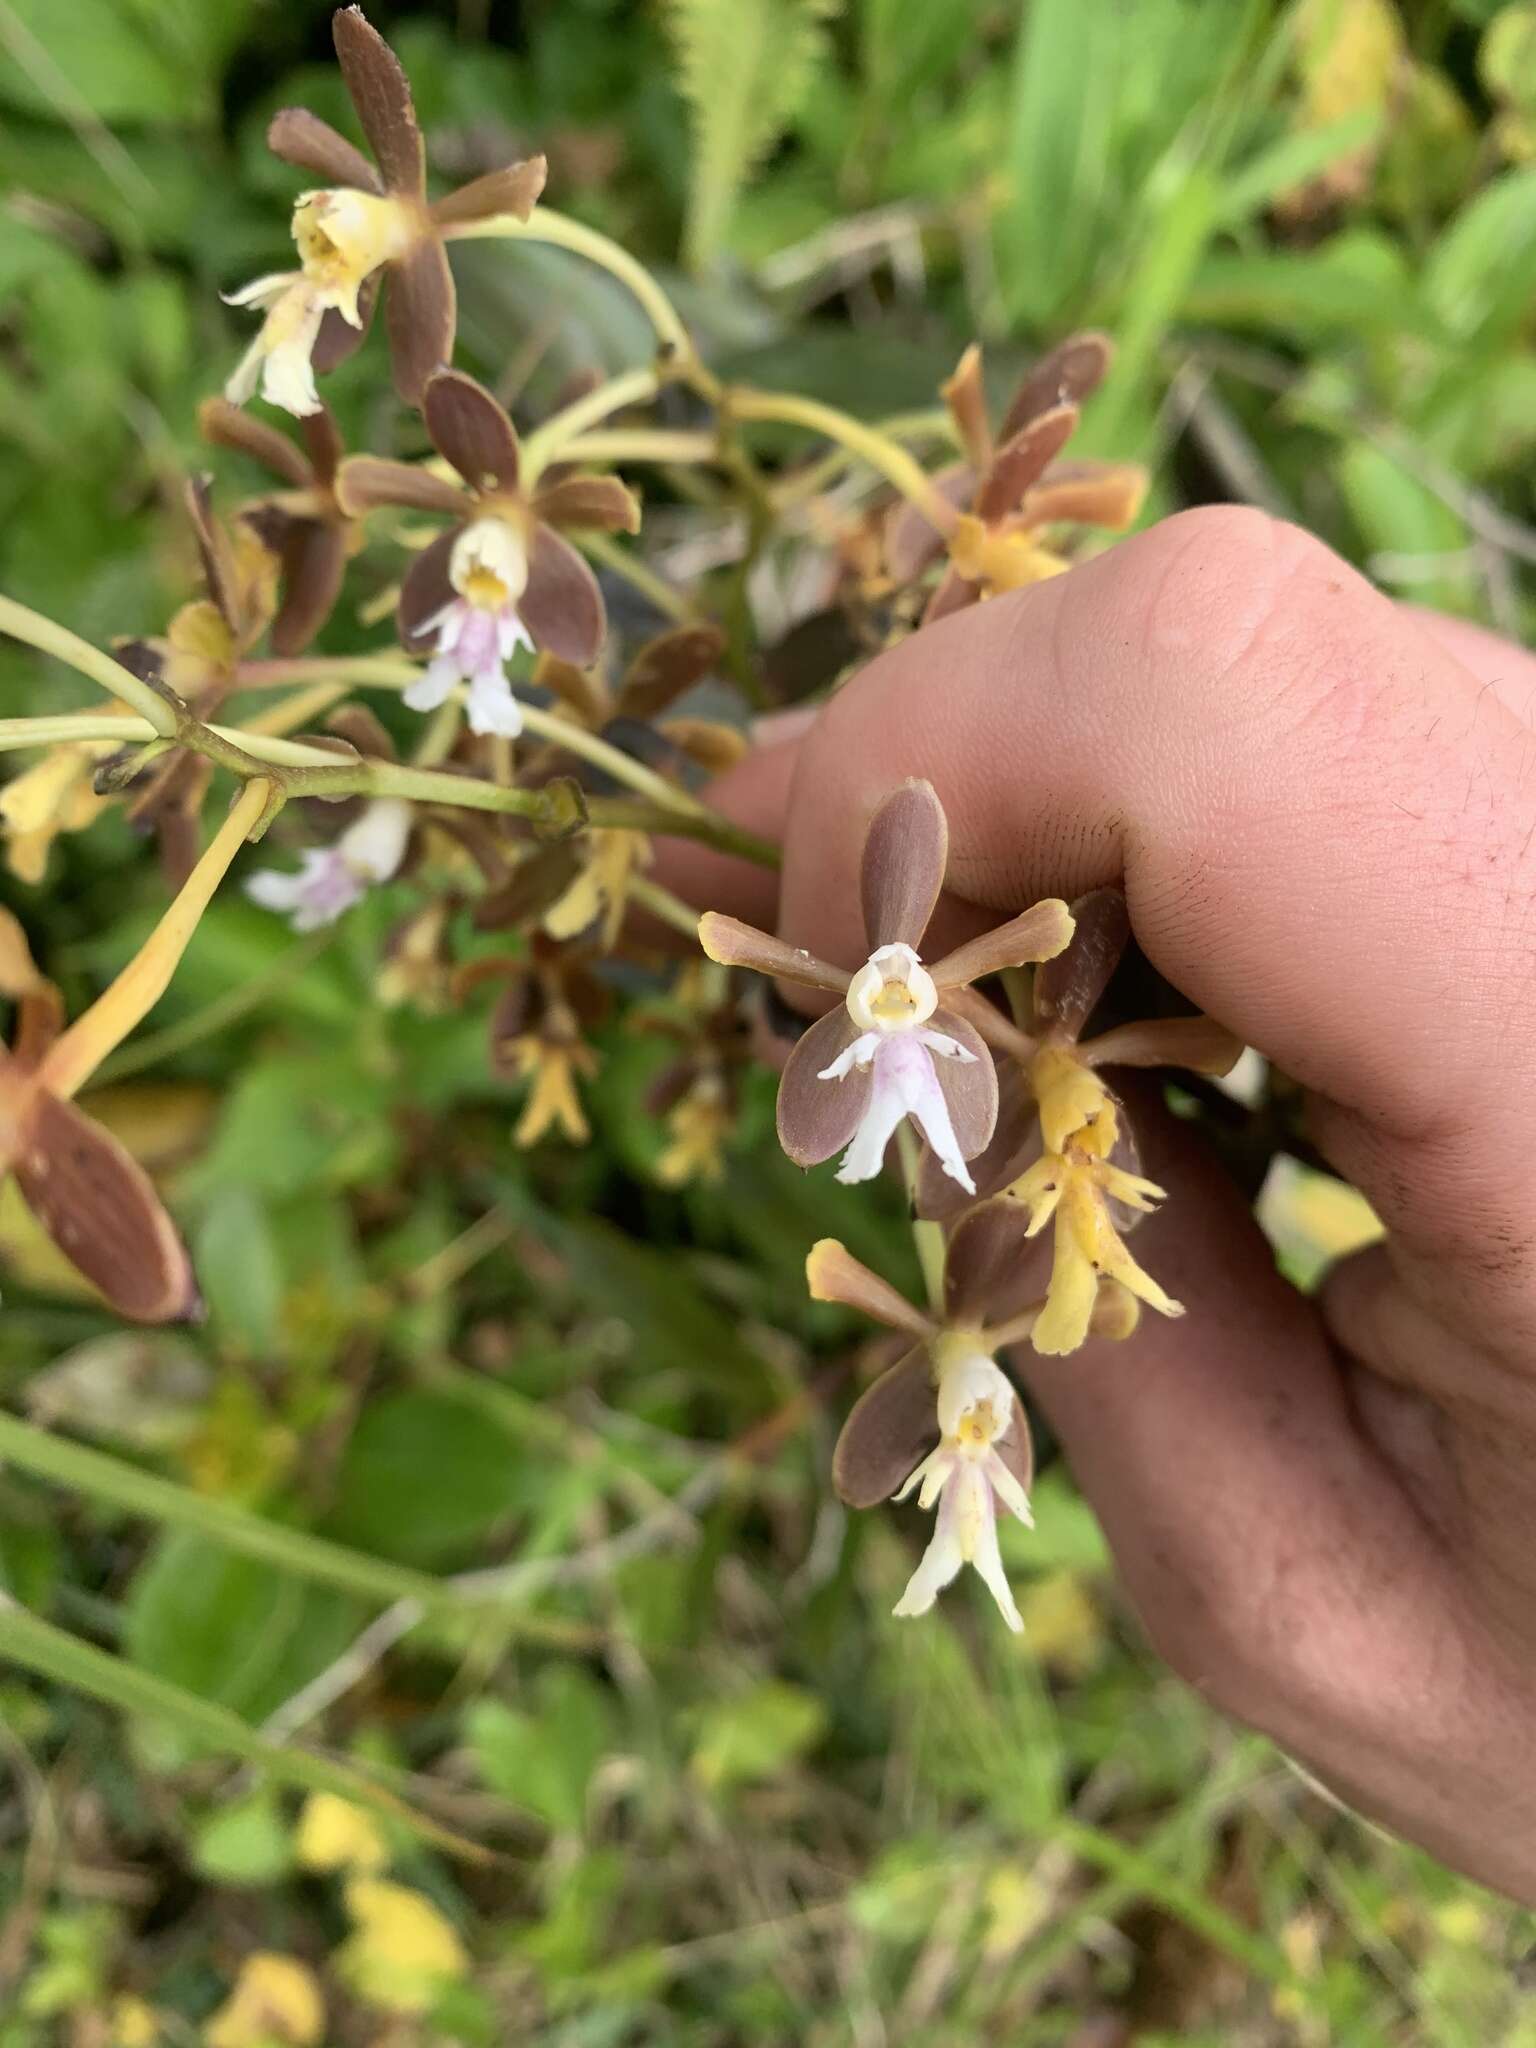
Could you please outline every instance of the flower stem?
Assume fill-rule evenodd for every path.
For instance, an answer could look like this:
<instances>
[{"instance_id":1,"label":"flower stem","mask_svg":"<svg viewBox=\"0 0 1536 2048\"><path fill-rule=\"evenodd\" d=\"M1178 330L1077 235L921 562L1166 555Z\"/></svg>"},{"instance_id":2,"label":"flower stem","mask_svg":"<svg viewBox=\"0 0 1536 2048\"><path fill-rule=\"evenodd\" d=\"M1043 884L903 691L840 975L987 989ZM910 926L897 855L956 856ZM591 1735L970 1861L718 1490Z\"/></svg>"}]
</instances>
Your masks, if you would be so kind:
<instances>
[{"instance_id":1,"label":"flower stem","mask_svg":"<svg viewBox=\"0 0 1536 2048\"><path fill-rule=\"evenodd\" d=\"M648 367L623 372L581 396L529 434L522 444L522 467L524 488L531 488L554 457L591 426L595 426L615 412L654 397L661 382L655 369Z\"/></svg>"},{"instance_id":2,"label":"flower stem","mask_svg":"<svg viewBox=\"0 0 1536 2048\"><path fill-rule=\"evenodd\" d=\"M911 1219L914 1242L923 1278L928 1307L942 1321L944 1313L945 1240L942 1225L921 1219L914 1214ZM909 1120L904 1119L897 1132L899 1154L910 1203L915 1204L920 1158L917 1136Z\"/></svg>"},{"instance_id":3,"label":"flower stem","mask_svg":"<svg viewBox=\"0 0 1536 2048\"><path fill-rule=\"evenodd\" d=\"M954 530L958 514L915 459L890 436L816 400L732 386L724 395L722 403L727 416L738 421L774 421L797 425L826 436L875 468L945 536Z\"/></svg>"},{"instance_id":4,"label":"flower stem","mask_svg":"<svg viewBox=\"0 0 1536 2048\"><path fill-rule=\"evenodd\" d=\"M719 442L712 433L698 431L636 427L590 431L564 443L561 452L563 460L617 463L640 462L663 464L710 464L720 461Z\"/></svg>"},{"instance_id":5,"label":"flower stem","mask_svg":"<svg viewBox=\"0 0 1536 2048\"><path fill-rule=\"evenodd\" d=\"M95 682L146 720L155 735L170 738L176 734L178 719L177 707L171 700L112 658L64 627L12 599L0 596L0 631L67 664Z\"/></svg>"},{"instance_id":6,"label":"flower stem","mask_svg":"<svg viewBox=\"0 0 1536 2048\"><path fill-rule=\"evenodd\" d=\"M540 206L526 222L513 215L500 215L448 229L449 237L467 239L492 238L523 239L565 249L598 265L627 287L644 311L675 371L692 383L701 377L706 385L714 382L700 363L689 334L664 291L642 264L615 242L578 221Z\"/></svg>"},{"instance_id":7,"label":"flower stem","mask_svg":"<svg viewBox=\"0 0 1536 2048\"><path fill-rule=\"evenodd\" d=\"M56 1041L41 1063L40 1078L54 1094L66 1099L73 1096L108 1055L127 1037L164 993L199 922L239 848L263 818L274 794L273 784L259 777L246 785L188 879L142 947L102 995Z\"/></svg>"}]
</instances>

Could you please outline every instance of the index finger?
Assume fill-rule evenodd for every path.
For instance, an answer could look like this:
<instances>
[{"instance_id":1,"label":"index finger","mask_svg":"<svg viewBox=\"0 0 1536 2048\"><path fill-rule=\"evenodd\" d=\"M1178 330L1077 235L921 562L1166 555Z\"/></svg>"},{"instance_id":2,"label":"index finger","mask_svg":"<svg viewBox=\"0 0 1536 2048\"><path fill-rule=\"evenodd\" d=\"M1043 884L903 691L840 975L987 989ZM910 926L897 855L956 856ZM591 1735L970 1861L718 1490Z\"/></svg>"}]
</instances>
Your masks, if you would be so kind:
<instances>
[{"instance_id":1,"label":"index finger","mask_svg":"<svg viewBox=\"0 0 1536 2048\"><path fill-rule=\"evenodd\" d=\"M1536 973L1536 737L1492 691L1480 691L1450 651L1315 540L1259 513L1222 507L1183 514L1055 580L952 617L883 655L836 697L801 747L788 810L782 925L787 938L835 960L857 947L857 849L870 809L895 782L915 773L934 783L951 818L950 886L979 905L1011 910L1044 893L1070 894L1122 878L1139 942L1172 984L1323 1098L1327 1142L1394 1228L1420 1249L1488 1250L1491 1218L1501 1218L1503 1270L1530 1275L1530 1093L1536 1038L1525 1016Z\"/></svg>"}]
</instances>

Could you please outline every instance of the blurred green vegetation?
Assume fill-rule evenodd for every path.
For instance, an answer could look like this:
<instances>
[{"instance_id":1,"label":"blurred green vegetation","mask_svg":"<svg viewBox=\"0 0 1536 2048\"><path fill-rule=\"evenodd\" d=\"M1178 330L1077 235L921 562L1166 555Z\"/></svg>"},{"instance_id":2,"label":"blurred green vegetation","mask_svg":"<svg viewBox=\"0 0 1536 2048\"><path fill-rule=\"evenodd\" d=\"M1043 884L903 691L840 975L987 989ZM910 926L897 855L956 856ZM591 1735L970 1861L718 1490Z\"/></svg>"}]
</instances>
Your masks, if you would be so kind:
<instances>
[{"instance_id":1,"label":"blurred green vegetation","mask_svg":"<svg viewBox=\"0 0 1536 2048\"><path fill-rule=\"evenodd\" d=\"M604 1040L590 1149L514 1153L510 1091L486 1078L483 1014L386 1008L375 986L384 931L412 900L405 884L306 945L234 894L217 902L170 996L95 1103L161 1173L192 1241L210 1315L192 1334L127 1334L63 1280L7 1194L0 1393L57 1433L51 1467L12 1422L0 1446L0 1579L38 1620L10 1641L32 1671L0 1680L0 2048L165 2042L876 2044L1175 2042L1479 2048L1534 2042L1526 1919L1336 1813L1266 1745L1226 1728L1153 1666L1117 1607L1096 1525L1056 1466L1008 1556L1031 1632L1021 1649L962 1594L920 1629L887 1621L914 1535L910 1516L845 1517L828 1492L829 1447L860 1363L855 1329L802 1297L804 1247L825 1230L916 1287L899 1211L796 1175L769 1143L771 1084L756 1083L723 1190L664 1191L643 1091L666 1046L619 1029ZM1091 446L1153 463L1153 507L1239 497L1300 518L1405 596L1528 632L1536 538L1536 4L1367 0L684 0L462 0L460 7L376 9L412 75L436 173L455 181L535 147L549 152L554 203L624 241L666 277L716 365L877 415L924 405L973 333L1001 382L1035 346L1087 322L1116 332L1120 363L1086 424ZM264 153L266 116L296 100L348 125L321 4L239 0L0 0L0 587L96 638L157 629L186 592L190 553L174 502L198 450L193 413L241 345L217 295L283 262L294 177ZM545 248L458 250L463 359L535 418L573 373L642 359L649 336L618 286ZM5 886L44 963L78 997L124 960L163 900L153 864L115 815L57 849L44 887ZM354 360L327 389L354 445L389 446L398 421L376 368ZM77 708L79 680L4 650L0 711ZM360 1805L378 1784L489 1861ZM255 1772L252 1729L283 1747Z\"/></svg>"}]
</instances>

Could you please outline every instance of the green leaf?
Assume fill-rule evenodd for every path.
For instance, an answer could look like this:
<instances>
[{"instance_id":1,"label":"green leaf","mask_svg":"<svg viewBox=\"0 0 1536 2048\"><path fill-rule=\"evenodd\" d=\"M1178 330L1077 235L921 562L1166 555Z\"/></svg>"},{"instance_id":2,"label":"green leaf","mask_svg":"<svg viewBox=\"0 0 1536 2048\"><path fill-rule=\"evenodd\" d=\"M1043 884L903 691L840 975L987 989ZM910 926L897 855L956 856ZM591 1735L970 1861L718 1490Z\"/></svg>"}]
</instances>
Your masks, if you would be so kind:
<instances>
[{"instance_id":1,"label":"green leaf","mask_svg":"<svg viewBox=\"0 0 1536 2048\"><path fill-rule=\"evenodd\" d=\"M266 1787L213 1811L197 1823L191 1836L191 1857L197 1869L213 1883L224 1885L270 1885L289 1875L293 1865L291 1831L270 1789Z\"/></svg>"},{"instance_id":2,"label":"green leaf","mask_svg":"<svg viewBox=\"0 0 1536 2048\"><path fill-rule=\"evenodd\" d=\"M355 1636L365 1616L353 1597L297 1579L259 1560L213 1551L194 1533L182 1531L160 1538L135 1576L124 1607L126 1649L138 1665L157 1676L259 1722L338 1657Z\"/></svg>"},{"instance_id":3,"label":"green leaf","mask_svg":"<svg viewBox=\"0 0 1536 2048\"><path fill-rule=\"evenodd\" d=\"M196 1235L194 1250L196 1274L218 1334L237 1356L249 1358L271 1357L279 1348L284 1276L267 1214L246 1187L226 1186L216 1191Z\"/></svg>"},{"instance_id":4,"label":"green leaf","mask_svg":"<svg viewBox=\"0 0 1536 2048\"><path fill-rule=\"evenodd\" d=\"M692 1773L711 1791L724 1792L769 1778L815 1748L827 1730L826 1705L814 1694L788 1683L769 1680L709 1708L700 1718L691 1764Z\"/></svg>"},{"instance_id":5,"label":"green leaf","mask_svg":"<svg viewBox=\"0 0 1536 2048\"><path fill-rule=\"evenodd\" d=\"M594 1771L614 1742L613 1714L606 1692L577 1665L550 1665L541 1672L535 1689L536 1711L522 1712L491 1698L474 1704L466 1719L466 1732L484 1782L503 1796L537 1815L557 1831L577 1833L583 1829L588 1787Z\"/></svg>"},{"instance_id":6,"label":"green leaf","mask_svg":"<svg viewBox=\"0 0 1536 2048\"><path fill-rule=\"evenodd\" d=\"M209 111L210 85L200 53L188 49L174 33L167 35L161 8L146 20L143 9L119 0L70 0L67 8L49 0L8 0L0 17L0 101L76 127L84 116L112 122L180 123ZM222 9L210 4L207 11L216 16Z\"/></svg>"},{"instance_id":7,"label":"green leaf","mask_svg":"<svg viewBox=\"0 0 1536 2048\"><path fill-rule=\"evenodd\" d=\"M277 1781L309 1789L332 1791L407 1825L416 1833L456 1853L479 1860L484 1851L418 1813L363 1770L270 1740L227 1708L80 1639L13 1603L0 1601L0 1656L28 1671L130 1713L175 1729L190 1746L257 1765Z\"/></svg>"},{"instance_id":8,"label":"green leaf","mask_svg":"<svg viewBox=\"0 0 1536 2048\"><path fill-rule=\"evenodd\" d=\"M740 188L783 133L829 49L825 26L840 0L669 0L667 17L675 53L678 87L691 112L693 156L684 243L687 258L694 271L708 270L720 254Z\"/></svg>"},{"instance_id":9,"label":"green leaf","mask_svg":"<svg viewBox=\"0 0 1536 2048\"><path fill-rule=\"evenodd\" d=\"M340 1540L393 1559L422 1564L458 1557L532 1495L526 1452L477 1408L446 1395L408 1391L371 1403L364 1411L340 1461L329 1527Z\"/></svg>"}]
</instances>

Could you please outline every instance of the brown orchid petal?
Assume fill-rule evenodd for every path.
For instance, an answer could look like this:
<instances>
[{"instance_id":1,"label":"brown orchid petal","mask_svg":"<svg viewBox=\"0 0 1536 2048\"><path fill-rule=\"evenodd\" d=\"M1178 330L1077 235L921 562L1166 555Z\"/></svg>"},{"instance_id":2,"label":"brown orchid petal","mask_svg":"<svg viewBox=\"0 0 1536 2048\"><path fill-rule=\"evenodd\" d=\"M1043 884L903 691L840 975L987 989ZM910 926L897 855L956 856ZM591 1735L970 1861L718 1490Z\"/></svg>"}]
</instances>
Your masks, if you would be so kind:
<instances>
[{"instance_id":1,"label":"brown orchid petal","mask_svg":"<svg viewBox=\"0 0 1536 2048\"><path fill-rule=\"evenodd\" d=\"M149 1177L120 1142L76 1107L39 1088L32 1097L14 1171L30 1209L66 1257L92 1282L117 1312L144 1323L183 1320L199 1312L199 1296L187 1252Z\"/></svg>"},{"instance_id":2,"label":"brown orchid petal","mask_svg":"<svg viewBox=\"0 0 1536 2048\"><path fill-rule=\"evenodd\" d=\"M803 1167L816 1166L849 1144L867 1106L872 1082L870 1070L855 1068L840 1080L821 1080L820 1076L853 1041L858 1029L844 1006L839 1006L810 1026L797 1041L784 1067L777 1098L777 1126L780 1145L792 1162Z\"/></svg>"},{"instance_id":3,"label":"brown orchid petal","mask_svg":"<svg viewBox=\"0 0 1536 2048\"><path fill-rule=\"evenodd\" d=\"M332 712L326 721L327 731L339 738L358 755L365 758L391 762L397 760L397 751L393 739L377 716L363 703L349 703Z\"/></svg>"},{"instance_id":4,"label":"brown orchid petal","mask_svg":"<svg viewBox=\"0 0 1536 2048\"><path fill-rule=\"evenodd\" d=\"M395 388L404 402L420 407L429 380L453 355L456 326L456 295L452 272L442 243L434 234L420 238L391 263L386 315Z\"/></svg>"},{"instance_id":5,"label":"brown orchid petal","mask_svg":"<svg viewBox=\"0 0 1536 2048\"><path fill-rule=\"evenodd\" d=\"M819 1239L807 1256L805 1269L808 1290L813 1301L845 1305L875 1321L925 1342L939 1333L935 1321L853 1255L837 1239Z\"/></svg>"},{"instance_id":6,"label":"brown orchid petal","mask_svg":"<svg viewBox=\"0 0 1536 2048\"><path fill-rule=\"evenodd\" d=\"M516 492L521 460L516 432L504 409L486 388L462 371L441 369L431 378L421 403L427 429L436 449L475 492Z\"/></svg>"},{"instance_id":7,"label":"brown orchid petal","mask_svg":"<svg viewBox=\"0 0 1536 2048\"><path fill-rule=\"evenodd\" d=\"M387 190L413 196L425 195L425 154L406 76L392 50L355 5L337 11L332 20L333 41L343 78Z\"/></svg>"},{"instance_id":8,"label":"brown orchid petal","mask_svg":"<svg viewBox=\"0 0 1536 2048\"><path fill-rule=\"evenodd\" d=\"M971 1060L935 1056L934 1066L950 1115L960 1152L967 1161L984 1151L995 1131L999 1104L999 1090L994 1058L975 1029L953 1011L940 1007L930 1021L930 1029L956 1039L974 1056Z\"/></svg>"},{"instance_id":9,"label":"brown orchid petal","mask_svg":"<svg viewBox=\"0 0 1536 2048\"><path fill-rule=\"evenodd\" d=\"M994 1131L986 1146L967 1162L977 1192L972 1196L943 1171L931 1148L923 1147L914 1193L914 1206L921 1219L949 1223L974 1203L1002 1193L1039 1157L1041 1142L1033 1095L1022 1069L1015 1060L994 1061L999 1087L999 1111Z\"/></svg>"},{"instance_id":10,"label":"brown orchid petal","mask_svg":"<svg viewBox=\"0 0 1536 2048\"><path fill-rule=\"evenodd\" d=\"M739 763L751 749L749 736L739 728L718 721L688 718L674 718L663 721L654 728L656 734L670 746L676 748L711 777L722 774Z\"/></svg>"},{"instance_id":11,"label":"brown orchid petal","mask_svg":"<svg viewBox=\"0 0 1536 2048\"><path fill-rule=\"evenodd\" d=\"M228 537L212 511L210 476L203 475L187 480L184 501L193 527L209 597L232 632L238 631L240 623L239 577Z\"/></svg>"},{"instance_id":12,"label":"brown orchid petal","mask_svg":"<svg viewBox=\"0 0 1536 2048\"><path fill-rule=\"evenodd\" d=\"M1065 403L1080 405L1099 388L1113 359L1113 345L1107 335L1095 331L1069 337L1040 361L1024 379L1005 417L1000 437L1006 443L1033 419Z\"/></svg>"},{"instance_id":13,"label":"brown orchid petal","mask_svg":"<svg viewBox=\"0 0 1536 2048\"><path fill-rule=\"evenodd\" d=\"M357 304L360 325L354 325L334 306L325 312L312 353L312 364L317 374L324 375L338 367L355 353L367 336L377 307L382 271L376 271L365 277L359 289Z\"/></svg>"},{"instance_id":14,"label":"brown orchid petal","mask_svg":"<svg viewBox=\"0 0 1536 2048\"><path fill-rule=\"evenodd\" d=\"M17 1007L13 1029L13 1062L17 1069L35 1070L64 1028L65 1012L62 994L53 983L40 977L24 990L6 989Z\"/></svg>"},{"instance_id":15,"label":"brown orchid petal","mask_svg":"<svg viewBox=\"0 0 1536 2048\"><path fill-rule=\"evenodd\" d=\"M709 912L700 918L699 943L708 958L726 966L744 968L763 975L845 995L850 978L847 972L817 959L807 952L725 914Z\"/></svg>"},{"instance_id":16,"label":"brown orchid petal","mask_svg":"<svg viewBox=\"0 0 1536 2048\"><path fill-rule=\"evenodd\" d=\"M246 456L291 486L303 487L311 481L310 466L301 450L279 429L245 409L234 406L220 396L203 400L198 409L198 426L202 439Z\"/></svg>"},{"instance_id":17,"label":"brown orchid petal","mask_svg":"<svg viewBox=\"0 0 1536 2048\"><path fill-rule=\"evenodd\" d=\"M617 715L648 721L670 707L678 697L714 671L725 651L726 637L717 626L707 623L677 627L654 638L641 647L627 670L616 705Z\"/></svg>"},{"instance_id":18,"label":"brown orchid petal","mask_svg":"<svg viewBox=\"0 0 1536 2048\"><path fill-rule=\"evenodd\" d=\"M577 845L565 842L540 848L520 861L507 880L478 899L472 920L476 930L524 930L539 919L566 893L582 868L582 857Z\"/></svg>"},{"instance_id":19,"label":"brown orchid petal","mask_svg":"<svg viewBox=\"0 0 1536 2048\"><path fill-rule=\"evenodd\" d=\"M329 488L345 452L344 444L334 416L323 404L317 412L302 417L299 423L300 434L307 452L310 468L316 480L321 486Z\"/></svg>"},{"instance_id":20,"label":"brown orchid petal","mask_svg":"<svg viewBox=\"0 0 1536 2048\"><path fill-rule=\"evenodd\" d=\"M988 466L992 452L992 438L989 424L980 344L972 342L964 352L954 372L939 388L955 427L958 439L970 463L979 470Z\"/></svg>"},{"instance_id":21,"label":"brown orchid petal","mask_svg":"<svg viewBox=\"0 0 1536 2048\"><path fill-rule=\"evenodd\" d=\"M1131 525L1142 508L1148 484L1147 471L1135 465L1081 463L1060 465L1027 493L1022 507L1030 527L1056 523L1084 524L1117 532Z\"/></svg>"},{"instance_id":22,"label":"brown orchid petal","mask_svg":"<svg viewBox=\"0 0 1536 2048\"><path fill-rule=\"evenodd\" d=\"M892 511L885 524L884 551L887 572L898 585L913 581L942 551L944 539L921 510L904 500ZM929 481L958 512L970 504L975 489L977 470L968 463L960 463L936 472Z\"/></svg>"},{"instance_id":23,"label":"brown orchid petal","mask_svg":"<svg viewBox=\"0 0 1536 2048\"><path fill-rule=\"evenodd\" d=\"M596 578L583 556L565 539L541 523L533 528L529 549L528 581L518 608L523 623L537 647L584 668L596 661L606 633L606 610Z\"/></svg>"},{"instance_id":24,"label":"brown orchid petal","mask_svg":"<svg viewBox=\"0 0 1536 2048\"><path fill-rule=\"evenodd\" d=\"M1217 1077L1227 1074L1243 1052L1243 1041L1211 1018L1201 1015L1129 1023L1116 1027L1079 1048L1080 1056L1089 1066L1174 1067Z\"/></svg>"},{"instance_id":25,"label":"brown orchid petal","mask_svg":"<svg viewBox=\"0 0 1536 2048\"><path fill-rule=\"evenodd\" d=\"M1070 946L1039 970L1034 979L1034 1001L1037 1023L1053 1036L1075 1042L1106 989L1129 940L1129 920L1123 895L1116 889L1099 889L1077 899L1070 905L1076 928Z\"/></svg>"},{"instance_id":26,"label":"brown orchid petal","mask_svg":"<svg viewBox=\"0 0 1536 2048\"><path fill-rule=\"evenodd\" d=\"M570 475L535 493L531 506L537 518L557 528L572 527L602 531L637 533L640 527L640 503L618 477Z\"/></svg>"},{"instance_id":27,"label":"brown orchid petal","mask_svg":"<svg viewBox=\"0 0 1536 2048\"><path fill-rule=\"evenodd\" d=\"M359 517L383 506L450 514L461 520L470 516L472 507L460 487L420 466L369 455L348 456L337 469L335 489L339 505L348 516Z\"/></svg>"},{"instance_id":28,"label":"brown orchid petal","mask_svg":"<svg viewBox=\"0 0 1536 2048\"><path fill-rule=\"evenodd\" d=\"M602 725L612 713L614 705L601 675L544 653L536 662L532 679L535 685L546 689L574 714L583 726L594 729Z\"/></svg>"},{"instance_id":29,"label":"brown orchid petal","mask_svg":"<svg viewBox=\"0 0 1536 2048\"><path fill-rule=\"evenodd\" d=\"M885 797L871 816L863 845L860 874L861 901L867 942L872 953L885 945L902 944L919 950L944 881L949 831L943 808L931 783L913 777Z\"/></svg>"},{"instance_id":30,"label":"brown orchid petal","mask_svg":"<svg viewBox=\"0 0 1536 2048\"><path fill-rule=\"evenodd\" d=\"M936 587L925 608L922 621L923 626L930 625L979 601L981 597L981 586L967 579L951 566Z\"/></svg>"},{"instance_id":31,"label":"brown orchid petal","mask_svg":"<svg viewBox=\"0 0 1536 2048\"><path fill-rule=\"evenodd\" d=\"M1074 930L1070 913L1064 900L1048 897L1006 923L963 944L928 970L941 990L966 986L988 975L1054 958L1068 945Z\"/></svg>"},{"instance_id":32,"label":"brown orchid petal","mask_svg":"<svg viewBox=\"0 0 1536 2048\"><path fill-rule=\"evenodd\" d=\"M945 1266L945 1321L952 1326L979 1328L1006 1324L1030 1302L1044 1298L1049 1278L1049 1249L1044 1240L1027 1237L1029 1217L1022 1205L1000 1195L973 1208L955 1224L948 1241Z\"/></svg>"},{"instance_id":33,"label":"brown orchid petal","mask_svg":"<svg viewBox=\"0 0 1536 2048\"><path fill-rule=\"evenodd\" d=\"M541 154L475 178L431 207L431 217L438 229L447 230L508 214L526 222L543 191L547 175L547 160Z\"/></svg>"},{"instance_id":34,"label":"brown orchid petal","mask_svg":"<svg viewBox=\"0 0 1536 2048\"><path fill-rule=\"evenodd\" d=\"M412 563L403 580L396 610L397 627L403 644L412 652L421 652L431 641L431 632L423 633L433 618L455 600L456 593L450 579L449 565L458 529L451 529L432 541Z\"/></svg>"},{"instance_id":35,"label":"brown orchid petal","mask_svg":"<svg viewBox=\"0 0 1536 2048\"><path fill-rule=\"evenodd\" d=\"M870 1509L896 1492L938 1441L934 1383L927 1352L920 1348L906 1355L865 1390L845 1421L832 1456L832 1481L840 1499L851 1508Z\"/></svg>"},{"instance_id":36,"label":"brown orchid petal","mask_svg":"<svg viewBox=\"0 0 1536 2048\"><path fill-rule=\"evenodd\" d=\"M999 449L978 490L974 509L983 522L994 523L1016 510L1066 444L1079 422L1077 408L1065 404L1032 420Z\"/></svg>"},{"instance_id":37,"label":"brown orchid petal","mask_svg":"<svg viewBox=\"0 0 1536 2048\"><path fill-rule=\"evenodd\" d=\"M283 598L270 632L274 654L286 658L301 654L329 619L342 588L347 560L344 540L336 528L317 521L293 520L281 547Z\"/></svg>"},{"instance_id":38,"label":"brown orchid petal","mask_svg":"<svg viewBox=\"0 0 1536 2048\"><path fill-rule=\"evenodd\" d=\"M1005 1435L994 1443L996 1453L1027 1495L1033 1485L1034 1467L1032 1438L1028 1418L1016 1390L1013 1395L1011 1424Z\"/></svg>"},{"instance_id":39,"label":"brown orchid petal","mask_svg":"<svg viewBox=\"0 0 1536 2048\"><path fill-rule=\"evenodd\" d=\"M384 188L377 170L364 154L327 122L305 108L292 107L280 109L269 122L266 138L268 148L283 161L317 176L325 187L350 187L379 196Z\"/></svg>"}]
</instances>

